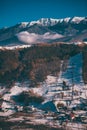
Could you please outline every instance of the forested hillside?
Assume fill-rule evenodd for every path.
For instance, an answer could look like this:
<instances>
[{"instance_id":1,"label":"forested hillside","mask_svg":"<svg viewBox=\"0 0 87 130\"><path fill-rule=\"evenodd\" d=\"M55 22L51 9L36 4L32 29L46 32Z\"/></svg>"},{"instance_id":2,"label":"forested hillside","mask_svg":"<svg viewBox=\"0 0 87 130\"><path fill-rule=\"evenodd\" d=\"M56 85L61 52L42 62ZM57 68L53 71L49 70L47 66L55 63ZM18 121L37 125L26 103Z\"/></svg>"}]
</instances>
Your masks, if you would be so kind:
<instances>
[{"instance_id":1,"label":"forested hillside","mask_svg":"<svg viewBox=\"0 0 87 130\"><path fill-rule=\"evenodd\" d=\"M0 83L10 84L15 82L16 81L20 81L29 80L34 84L38 84L36 83L41 82L45 80L47 75L58 75L60 68L61 60L65 60L69 58L69 57L74 55L80 52L80 48L77 46L73 44L70 45L66 44L41 44L37 45L33 45L32 47L28 48L21 49L9 50L0 50Z\"/></svg>"},{"instance_id":2,"label":"forested hillside","mask_svg":"<svg viewBox=\"0 0 87 130\"><path fill-rule=\"evenodd\" d=\"M87 83L87 46L85 46L83 50L83 79L86 85Z\"/></svg>"}]
</instances>

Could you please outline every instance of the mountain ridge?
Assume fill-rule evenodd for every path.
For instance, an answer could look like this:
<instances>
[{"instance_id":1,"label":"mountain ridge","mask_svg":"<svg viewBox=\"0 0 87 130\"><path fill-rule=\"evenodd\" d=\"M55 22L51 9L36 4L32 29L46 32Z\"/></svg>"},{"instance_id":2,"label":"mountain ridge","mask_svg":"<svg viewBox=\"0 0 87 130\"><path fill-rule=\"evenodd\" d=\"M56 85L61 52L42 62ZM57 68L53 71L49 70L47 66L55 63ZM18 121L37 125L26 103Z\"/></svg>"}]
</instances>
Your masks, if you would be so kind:
<instances>
[{"instance_id":1,"label":"mountain ridge","mask_svg":"<svg viewBox=\"0 0 87 130\"><path fill-rule=\"evenodd\" d=\"M57 24L58 23L66 22L66 23L70 22L73 23L77 23L77 24L82 21L86 19L86 17L80 17L74 16L76 17L69 17L57 19L53 18L42 18L38 20L29 22L22 22L18 24L29 27L35 24L41 25L44 26L52 26Z\"/></svg>"},{"instance_id":2,"label":"mountain ridge","mask_svg":"<svg viewBox=\"0 0 87 130\"><path fill-rule=\"evenodd\" d=\"M54 25L58 23L59 22L65 22L63 21L68 22L77 22L78 23L85 19L87 20L87 16L82 17L76 16L72 17L70 17L60 18L56 19L58 18L41 18L35 21L25 22L21 22L16 24L12 26L6 27L8 26L2 27L4 28L0 28L1 31L1 29L5 29L18 25L22 26L21 25L25 27L25 26L29 26L28 27L33 25L36 24L40 24L41 26L41 22L42 24L45 20L46 23L51 21L54 22ZM46 24L46 26L47 26L47 25Z\"/></svg>"},{"instance_id":3,"label":"mountain ridge","mask_svg":"<svg viewBox=\"0 0 87 130\"><path fill-rule=\"evenodd\" d=\"M36 21L26 22L22 22L13 26L8 28L0 29L0 44L1 46L5 44L5 45L12 44L29 44L45 42L51 43L56 41L59 42L83 42L86 38L87 40L87 17L71 17L73 18L68 17L67 18L61 19L46 18L42 18ZM22 38L20 38L20 33L22 33ZM16 41L14 40L15 38L16 40ZM49 34L48 36L46 35Z\"/></svg>"}]
</instances>

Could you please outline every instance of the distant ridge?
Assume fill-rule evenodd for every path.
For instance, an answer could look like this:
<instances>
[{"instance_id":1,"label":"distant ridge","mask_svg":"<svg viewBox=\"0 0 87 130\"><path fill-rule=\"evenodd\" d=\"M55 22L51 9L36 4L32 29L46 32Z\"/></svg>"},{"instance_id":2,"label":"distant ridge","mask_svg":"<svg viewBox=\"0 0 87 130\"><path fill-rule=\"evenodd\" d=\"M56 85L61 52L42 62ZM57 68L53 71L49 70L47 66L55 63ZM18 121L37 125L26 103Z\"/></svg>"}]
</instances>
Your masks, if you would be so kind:
<instances>
[{"instance_id":1,"label":"distant ridge","mask_svg":"<svg viewBox=\"0 0 87 130\"><path fill-rule=\"evenodd\" d=\"M60 19L46 18L42 18L36 21L27 22L23 22L19 23L14 26L6 28L0 29L0 46L13 45L20 45L29 44L42 43L62 42L87 42L87 17L78 17L76 16L71 18L69 17Z\"/></svg>"}]
</instances>

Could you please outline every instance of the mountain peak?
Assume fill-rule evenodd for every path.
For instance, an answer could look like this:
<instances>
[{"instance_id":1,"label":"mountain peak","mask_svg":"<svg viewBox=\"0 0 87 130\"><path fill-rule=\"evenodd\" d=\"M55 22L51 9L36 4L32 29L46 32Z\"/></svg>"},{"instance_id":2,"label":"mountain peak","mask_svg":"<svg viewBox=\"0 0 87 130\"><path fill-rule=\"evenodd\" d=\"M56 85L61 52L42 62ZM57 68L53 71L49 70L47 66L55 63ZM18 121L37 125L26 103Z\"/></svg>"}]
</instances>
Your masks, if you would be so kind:
<instances>
[{"instance_id":1,"label":"mountain peak","mask_svg":"<svg viewBox=\"0 0 87 130\"><path fill-rule=\"evenodd\" d=\"M19 26L24 28L30 23L28 22L22 22L18 24L21 25Z\"/></svg>"},{"instance_id":2,"label":"mountain peak","mask_svg":"<svg viewBox=\"0 0 87 130\"><path fill-rule=\"evenodd\" d=\"M76 16L72 18L71 22L79 24L77 23L79 23L86 18L84 17L78 17Z\"/></svg>"},{"instance_id":3,"label":"mountain peak","mask_svg":"<svg viewBox=\"0 0 87 130\"><path fill-rule=\"evenodd\" d=\"M72 17L66 17L68 18L64 18L64 22L69 22L71 18Z\"/></svg>"},{"instance_id":4,"label":"mountain peak","mask_svg":"<svg viewBox=\"0 0 87 130\"><path fill-rule=\"evenodd\" d=\"M51 26L55 24L59 21L59 19L47 18L42 18L39 20L37 21L41 23L45 26L47 26L51 25Z\"/></svg>"},{"instance_id":5,"label":"mountain peak","mask_svg":"<svg viewBox=\"0 0 87 130\"><path fill-rule=\"evenodd\" d=\"M38 24L42 26L52 26L58 23L67 22L65 23L71 22L72 24L72 22L77 24L81 22L81 21L85 19L85 17L80 17L74 16L76 17L71 17L73 18L69 17L59 19L49 18L42 18L36 21L31 21L29 24L29 26L36 24Z\"/></svg>"},{"instance_id":6,"label":"mountain peak","mask_svg":"<svg viewBox=\"0 0 87 130\"><path fill-rule=\"evenodd\" d=\"M30 24L30 26L36 24L38 24L44 26L52 26L56 24L58 24L56 23L60 20L59 19L47 18L43 18L39 19L40 20L30 22L29 26Z\"/></svg>"}]
</instances>

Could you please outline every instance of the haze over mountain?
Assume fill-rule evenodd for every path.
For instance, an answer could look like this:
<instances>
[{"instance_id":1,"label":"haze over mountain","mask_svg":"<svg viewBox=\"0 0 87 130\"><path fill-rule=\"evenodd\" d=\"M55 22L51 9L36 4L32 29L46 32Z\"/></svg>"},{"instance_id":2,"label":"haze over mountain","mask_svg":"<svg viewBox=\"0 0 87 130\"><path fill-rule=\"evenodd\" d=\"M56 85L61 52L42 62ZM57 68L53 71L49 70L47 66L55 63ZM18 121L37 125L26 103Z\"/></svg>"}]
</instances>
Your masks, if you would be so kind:
<instances>
[{"instance_id":1,"label":"haze over mountain","mask_svg":"<svg viewBox=\"0 0 87 130\"><path fill-rule=\"evenodd\" d=\"M78 42L87 41L87 17L71 17L73 18L68 17L68 18L61 19L43 18L40 19L36 21L27 22L23 22L19 23L14 26L6 28L4 28L0 29L0 46L7 45L13 45L28 44L32 44L45 42L49 43L56 42Z\"/></svg>"}]
</instances>

